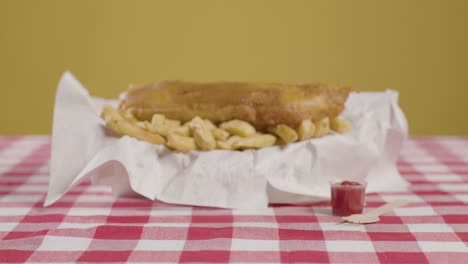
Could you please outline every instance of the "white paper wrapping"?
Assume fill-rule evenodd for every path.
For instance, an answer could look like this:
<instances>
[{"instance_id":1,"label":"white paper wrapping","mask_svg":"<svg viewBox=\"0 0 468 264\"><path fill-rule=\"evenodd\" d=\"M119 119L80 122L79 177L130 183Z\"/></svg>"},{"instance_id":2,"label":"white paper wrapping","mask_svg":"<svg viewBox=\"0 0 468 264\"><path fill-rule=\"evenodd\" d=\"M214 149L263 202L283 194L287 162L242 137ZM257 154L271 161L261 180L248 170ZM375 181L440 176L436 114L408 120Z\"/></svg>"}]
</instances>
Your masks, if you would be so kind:
<instances>
[{"instance_id":1,"label":"white paper wrapping","mask_svg":"<svg viewBox=\"0 0 468 264\"><path fill-rule=\"evenodd\" d=\"M407 185L397 171L395 163L408 131L407 122L398 104L398 94L394 91L367 93L351 93L342 116L351 121L353 126L352 132L344 135L333 134L317 139L290 144L285 147L270 147L259 150L237 151L216 150L205 152L176 153L163 146L154 145L126 136L119 138L106 135L103 121L98 117L103 104L116 105L117 101L91 97L88 91L67 71L60 80L57 91L54 112L49 188L44 206L54 203L75 184L84 178L91 177L94 184L109 185L115 195L141 195L149 199L156 199L169 203L230 208L265 208L270 203L288 203L330 199L329 181L337 179L368 180L367 192L405 190Z\"/></svg>"}]
</instances>

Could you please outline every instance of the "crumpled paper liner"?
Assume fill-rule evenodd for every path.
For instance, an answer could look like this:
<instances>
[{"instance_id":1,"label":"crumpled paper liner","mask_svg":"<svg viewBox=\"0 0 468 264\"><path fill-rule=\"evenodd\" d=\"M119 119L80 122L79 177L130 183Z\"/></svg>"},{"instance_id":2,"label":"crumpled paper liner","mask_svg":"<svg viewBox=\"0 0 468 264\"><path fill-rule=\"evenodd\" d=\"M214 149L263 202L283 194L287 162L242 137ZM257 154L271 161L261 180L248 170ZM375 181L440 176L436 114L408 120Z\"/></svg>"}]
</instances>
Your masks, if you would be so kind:
<instances>
[{"instance_id":1,"label":"crumpled paper liner","mask_svg":"<svg viewBox=\"0 0 468 264\"><path fill-rule=\"evenodd\" d=\"M71 73L65 72L58 85L54 113L49 188L44 206L52 204L83 178L92 177L93 183L110 186L115 195L141 195L149 199L178 204L232 208L265 208L270 203L291 203L330 199L329 181L338 179L368 180L367 192L406 190L407 184L397 172L395 163L408 133L407 122L398 104L398 92L392 91L367 93L351 93L342 116L352 122L353 128L349 134L331 134L321 138L290 144L284 147L275 146L258 150L236 151L217 150L205 152L176 153L163 146L155 145L126 136L118 138L107 135L99 113L104 104L116 105L117 101L91 97L88 92Z\"/></svg>"}]
</instances>

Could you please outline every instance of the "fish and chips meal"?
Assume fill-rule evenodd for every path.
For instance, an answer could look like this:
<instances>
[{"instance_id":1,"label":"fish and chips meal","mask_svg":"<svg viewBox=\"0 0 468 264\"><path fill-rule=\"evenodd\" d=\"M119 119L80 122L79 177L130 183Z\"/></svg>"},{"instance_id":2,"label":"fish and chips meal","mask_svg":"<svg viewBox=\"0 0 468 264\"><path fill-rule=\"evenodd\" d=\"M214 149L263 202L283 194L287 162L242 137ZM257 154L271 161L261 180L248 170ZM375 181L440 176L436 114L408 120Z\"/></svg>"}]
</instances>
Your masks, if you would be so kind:
<instances>
[{"instance_id":1,"label":"fish and chips meal","mask_svg":"<svg viewBox=\"0 0 468 264\"><path fill-rule=\"evenodd\" d=\"M101 115L109 131L116 136L126 135L155 144L163 144L174 151L185 152L196 150L206 151L216 149L233 150L257 149L277 145L282 145L322 137L333 131L337 133L347 133L351 128L351 122L338 116L344 109L344 105L351 90L349 86L342 86L319 83L293 84L273 83L227 82L207 82L164 81L140 86L130 86L127 92L121 96L118 107L104 106Z\"/></svg>"}]
</instances>

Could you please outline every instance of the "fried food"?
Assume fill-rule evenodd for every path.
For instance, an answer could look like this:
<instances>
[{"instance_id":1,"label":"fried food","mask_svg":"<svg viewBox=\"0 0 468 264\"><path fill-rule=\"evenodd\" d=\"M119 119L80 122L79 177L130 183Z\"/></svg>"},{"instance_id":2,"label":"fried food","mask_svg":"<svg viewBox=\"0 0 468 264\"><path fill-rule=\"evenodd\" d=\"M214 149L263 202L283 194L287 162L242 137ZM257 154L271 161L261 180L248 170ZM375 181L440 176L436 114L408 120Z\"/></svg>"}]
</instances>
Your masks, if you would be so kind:
<instances>
[{"instance_id":1,"label":"fried food","mask_svg":"<svg viewBox=\"0 0 468 264\"><path fill-rule=\"evenodd\" d=\"M180 127L180 121L176 120L166 119L164 115L159 114L155 114L152 118L150 123L146 121L144 123L146 129L150 131L166 137L168 136L168 134L174 131Z\"/></svg>"},{"instance_id":2,"label":"fried food","mask_svg":"<svg viewBox=\"0 0 468 264\"><path fill-rule=\"evenodd\" d=\"M186 137L190 136L190 130L188 126L182 126L180 127L179 127L173 130L172 132L179 135L184 136L188 136Z\"/></svg>"},{"instance_id":3,"label":"fried food","mask_svg":"<svg viewBox=\"0 0 468 264\"><path fill-rule=\"evenodd\" d=\"M273 146L276 142L276 137L272 135L268 134L255 134L255 135L247 137L241 138L235 141L232 145L234 149L257 149L265 147Z\"/></svg>"},{"instance_id":4,"label":"fried food","mask_svg":"<svg viewBox=\"0 0 468 264\"><path fill-rule=\"evenodd\" d=\"M195 150L209 150L218 149L233 150L256 149L276 145L281 145L325 136L332 130L343 134L351 129L351 122L337 117L342 111L351 88L346 86L339 86L320 83L296 84L270 83L222 82L201 83L176 81L164 81L130 88L122 96L117 110L108 106L104 107L101 117L106 121L106 127L116 135L127 135L156 144L164 144L174 150L184 152Z\"/></svg>"},{"instance_id":5,"label":"fried food","mask_svg":"<svg viewBox=\"0 0 468 264\"><path fill-rule=\"evenodd\" d=\"M250 124L247 122L239 120L232 120L220 124L220 128L223 129L232 134L244 137L252 136L256 133L256 129Z\"/></svg>"},{"instance_id":6,"label":"fried food","mask_svg":"<svg viewBox=\"0 0 468 264\"><path fill-rule=\"evenodd\" d=\"M211 131L212 130L217 128L211 121L207 119L203 119L204 123L205 123L205 127Z\"/></svg>"},{"instance_id":7,"label":"fried food","mask_svg":"<svg viewBox=\"0 0 468 264\"><path fill-rule=\"evenodd\" d=\"M147 128L149 125L148 121L138 121L133 123L136 124L135 125L141 128L146 129L147 129ZM132 123L134 122L130 122Z\"/></svg>"},{"instance_id":8,"label":"fried food","mask_svg":"<svg viewBox=\"0 0 468 264\"><path fill-rule=\"evenodd\" d=\"M277 135L285 144L297 141L298 137L298 135L296 131L292 128L286 125L282 124L269 128L269 130L270 132Z\"/></svg>"},{"instance_id":9,"label":"fried food","mask_svg":"<svg viewBox=\"0 0 468 264\"><path fill-rule=\"evenodd\" d=\"M124 111L123 110L119 111L120 115L126 120L132 123L139 123L142 121L138 121L133 115L133 114L128 111Z\"/></svg>"},{"instance_id":10,"label":"fried food","mask_svg":"<svg viewBox=\"0 0 468 264\"><path fill-rule=\"evenodd\" d=\"M329 133L330 129L330 124L329 119L330 118L326 117L320 120L315 123L316 131L315 129L314 137L321 137Z\"/></svg>"},{"instance_id":11,"label":"fried food","mask_svg":"<svg viewBox=\"0 0 468 264\"><path fill-rule=\"evenodd\" d=\"M151 119L151 124L154 126L161 126L163 125L165 120L165 116L161 114L154 114Z\"/></svg>"},{"instance_id":12,"label":"fried food","mask_svg":"<svg viewBox=\"0 0 468 264\"><path fill-rule=\"evenodd\" d=\"M315 132L315 124L310 120L303 120L300 125L298 129L298 134L300 142L301 141L309 139L313 137Z\"/></svg>"},{"instance_id":13,"label":"fried food","mask_svg":"<svg viewBox=\"0 0 468 264\"><path fill-rule=\"evenodd\" d=\"M182 152L186 152L196 150L197 148L194 138L185 136L182 136L175 133L170 133L167 137L167 146L175 150Z\"/></svg>"},{"instance_id":14,"label":"fried food","mask_svg":"<svg viewBox=\"0 0 468 264\"><path fill-rule=\"evenodd\" d=\"M252 125L244 121L234 120L222 123L219 127L212 122L208 120L196 117L182 125L180 121L166 118L163 114L154 114L150 121L138 121L130 114L126 112L116 110L109 106L105 106L103 110L101 116L106 122L106 127L116 135L128 135L155 144L164 144L175 151L186 152L196 150L211 150L216 149L233 150L256 149L276 145L284 145L299 140L306 140L312 137L321 137L329 133L330 128L339 133L346 133L351 127L351 123L345 119L339 118L330 119L326 117L314 123L310 120L303 120L296 130L284 124L273 126L268 129L271 134L266 134L256 131Z\"/></svg>"},{"instance_id":15,"label":"fried food","mask_svg":"<svg viewBox=\"0 0 468 264\"><path fill-rule=\"evenodd\" d=\"M179 120L165 119L164 124L166 126L172 129L179 128L181 126L181 122Z\"/></svg>"},{"instance_id":16,"label":"fried food","mask_svg":"<svg viewBox=\"0 0 468 264\"><path fill-rule=\"evenodd\" d=\"M157 134L148 131L144 129L139 127L123 118L119 112L113 108L109 106L105 106L102 111L101 116L106 123L106 127L114 133L121 136L126 135L145 141L155 144L165 144L166 140L161 136Z\"/></svg>"},{"instance_id":17,"label":"fried food","mask_svg":"<svg viewBox=\"0 0 468 264\"><path fill-rule=\"evenodd\" d=\"M190 122L189 127L190 128L194 138L197 145L201 150L211 150L215 148L216 146L216 141L213 135L202 118L196 117Z\"/></svg>"},{"instance_id":18,"label":"fried food","mask_svg":"<svg viewBox=\"0 0 468 264\"><path fill-rule=\"evenodd\" d=\"M330 121L330 126L333 131L340 133L346 133L350 131L351 129L351 123L347 120L340 118L335 118Z\"/></svg>"},{"instance_id":19,"label":"fried food","mask_svg":"<svg viewBox=\"0 0 468 264\"><path fill-rule=\"evenodd\" d=\"M223 141L218 140L217 143L217 147L218 149L231 150L235 150L234 144L239 140L242 138L239 136L234 135L234 136L229 137L227 140Z\"/></svg>"},{"instance_id":20,"label":"fried food","mask_svg":"<svg viewBox=\"0 0 468 264\"><path fill-rule=\"evenodd\" d=\"M215 128L212 130L211 131L213 135L216 139L216 140L220 140L222 141L226 140L229 136L230 134L226 131L222 129L218 128Z\"/></svg>"},{"instance_id":21,"label":"fried food","mask_svg":"<svg viewBox=\"0 0 468 264\"><path fill-rule=\"evenodd\" d=\"M177 81L164 81L130 88L122 97L118 109L131 112L139 121L146 120L150 121L155 113L162 114L169 118L186 122L198 116L216 123L224 122L236 119L246 121L259 130L265 130L267 127L282 124L297 128L303 120L311 120L316 122L326 117L333 118L341 113L351 88L346 86L339 86L320 83L294 84L272 83L222 82L201 83Z\"/></svg>"}]
</instances>

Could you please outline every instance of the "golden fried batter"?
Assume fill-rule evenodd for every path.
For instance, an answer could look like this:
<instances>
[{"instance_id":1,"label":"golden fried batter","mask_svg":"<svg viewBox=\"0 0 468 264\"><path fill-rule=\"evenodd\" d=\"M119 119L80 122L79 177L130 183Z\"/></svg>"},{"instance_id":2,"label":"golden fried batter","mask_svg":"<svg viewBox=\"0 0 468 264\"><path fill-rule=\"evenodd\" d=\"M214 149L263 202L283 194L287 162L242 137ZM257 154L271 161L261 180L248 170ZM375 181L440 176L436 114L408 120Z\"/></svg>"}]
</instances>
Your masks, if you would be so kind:
<instances>
[{"instance_id":1,"label":"golden fried batter","mask_svg":"<svg viewBox=\"0 0 468 264\"><path fill-rule=\"evenodd\" d=\"M150 120L154 113L164 114L166 117L186 122L197 116L208 119L216 123L237 119L249 122L258 129L263 130L272 125L285 124L297 128L303 120L319 121L325 117L333 118L341 113L351 88L346 86L338 86L321 83L294 84L272 83L224 82L212 82L204 83L177 81L164 81L130 88L122 97L118 109L130 111L138 120Z\"/></svg>"}]
</instances>

